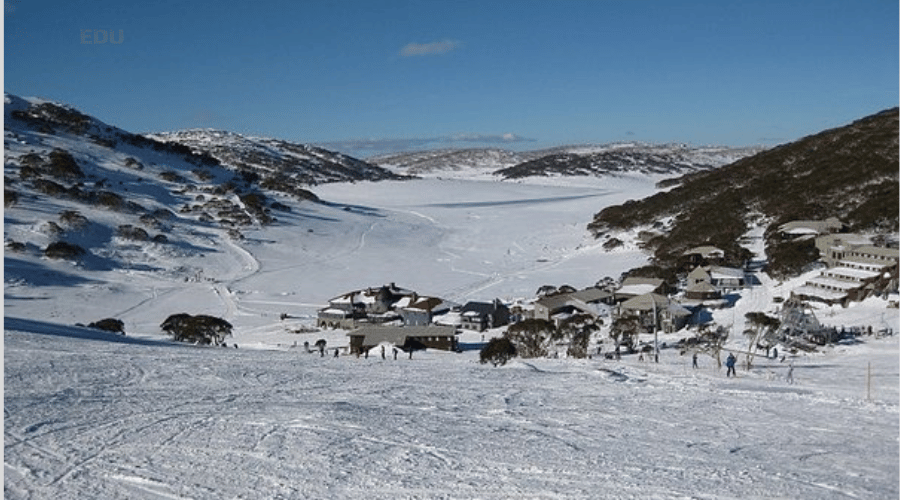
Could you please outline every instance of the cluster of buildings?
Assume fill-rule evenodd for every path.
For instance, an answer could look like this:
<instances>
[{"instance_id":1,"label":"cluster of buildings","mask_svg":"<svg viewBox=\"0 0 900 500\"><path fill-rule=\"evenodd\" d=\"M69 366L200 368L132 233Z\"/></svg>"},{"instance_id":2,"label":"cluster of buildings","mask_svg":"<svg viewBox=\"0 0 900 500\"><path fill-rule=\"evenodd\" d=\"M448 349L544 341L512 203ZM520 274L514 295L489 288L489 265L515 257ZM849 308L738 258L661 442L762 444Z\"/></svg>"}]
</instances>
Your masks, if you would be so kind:
<instances>
[{"instance_id":1,"label":"cluster of buildings","mask_svg":"<svg viewBox=\"0 0 900 500\"><path fill-rule=\"evenodd\" d=\"M664 280L656 278L626 277L621 284L602 283L579 290L569 287L541 287L535 300L524 303L505 304L499 300L458 304L438 297L421 295L414 291L391 284L348 292L331 299L328 306L318 311L317 326L321 328L338 328L348 330L351 353L362 353L384 343L408 350L425 348L459 350L457 336L463 330L481 332L530 318L546 320L558 326L573 315L587 315L601 322L625 316L637 317L647 332L657 331L672 333L684 327L695 313L704 308L726 307L733 302L735 292L748 286L751 276L743 269L715 265L724 261L724 251L711 246L702 246L685 251L682 257L694 267L679 284L679 290L669 290ZM844 227L835 218L824 221L796 221L780 227L783 233L798 238L814 238L827 269L794 291L794 299L836 303L861 300L874 290L897 289L898 249L875 246L865 237L838 232Z\"/></svg>"},{"instance_id":2,"label":"cluster of buildings","mask_svg":"<svg viewBox=\"0 0 900 500\"><path fill-rule=\"evenodd\" d=\"M351 354L362 353L385 343L405 350L427 348L458 351L457 335L463 330L481 332L531 318L549 321L558 326L572 315L587 315L601 322L623 315L637 316L648 332L656 329L666 332L678 331L687 323L693 311L670 296L663 279L628 277L616 288L589 287L579 290L569 287L542 289L538 298L528 303L505 304L497 298L490 302L470 302L458 304L437 297L420 295L414 291L391 284L348 292L331 299L328 306L318 310L317 323L318 328L338 328L348 330Z\"/></svg>"},{"instance_id":3,"label":"cluster of buildings","mask_svg":"<svg viewBox=\"0 0 900 500\"><path fill-rule=\"evenodd\" d=\"M498 299L488 302L471 301L461 305L437 297L420 295L416 292L390 283L383 286L352 291L332 298L328 306L318 311L317 326L321 328L339 328L349 330L351 353L364 352L384 342L407 350L426 348L457 350L457 333L459 329L481 331L506 325L510 320L510 308Z\"/></svg>"}]
</instances>

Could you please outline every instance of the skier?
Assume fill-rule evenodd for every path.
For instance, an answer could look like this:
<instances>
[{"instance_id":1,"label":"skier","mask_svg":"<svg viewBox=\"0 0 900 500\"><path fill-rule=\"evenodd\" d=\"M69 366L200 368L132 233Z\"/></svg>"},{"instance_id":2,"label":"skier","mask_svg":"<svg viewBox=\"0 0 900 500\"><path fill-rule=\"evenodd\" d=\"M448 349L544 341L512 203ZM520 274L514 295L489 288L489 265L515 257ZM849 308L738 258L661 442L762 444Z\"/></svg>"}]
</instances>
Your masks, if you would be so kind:
<instances>
[{"instance_id":1,"label":"skier","mask_svg":"<svg viewBox=\"0 0 900 500\"><path fill-rule=\"evenodd\" d=\"M697 352L694 352L692 360L693 368L696 369L698 368L698 356Z\"/></svg>"},{"instance_id":2,"label":"skier","mask_svg":"<svg viewBox=\"0 0 900 500\"><path fill-rule=\"evenodd\" d=\"M736 359L733 353L730 353L726 360L727 373L726 376L729 377L733 375L736 376L735 367Z\"/></svg>"},{"instance_id":3,"label":"skier","mask_svg":"<svg viewBox=\"0 0 900 500\"><path fill-rule=\"evenodd\" d=\"M793 374L794 365L793 367L793 361L790 363L786 377L786 381L789 385L794 383Z\"/></svg>"}]
</instances>

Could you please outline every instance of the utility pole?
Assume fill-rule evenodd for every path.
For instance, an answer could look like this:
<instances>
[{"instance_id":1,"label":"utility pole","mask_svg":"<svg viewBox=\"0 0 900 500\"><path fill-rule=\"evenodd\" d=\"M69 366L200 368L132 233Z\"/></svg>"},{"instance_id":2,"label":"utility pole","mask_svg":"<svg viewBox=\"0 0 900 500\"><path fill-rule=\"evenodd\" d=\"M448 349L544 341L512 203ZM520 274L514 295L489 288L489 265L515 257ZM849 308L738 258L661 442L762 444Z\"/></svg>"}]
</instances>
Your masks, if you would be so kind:
<instances>
[{"instance_id":1,"label":"utility pole","mask_svg":"<svg viewBox=\"0 0 900 500\"><path fill-rule=\"evenodd\" d=\"M654 321L653 325L654 333L654 354L655 362L658 363L659 359L658 334L658 317L656 307L656 302L655 298L652 293L650 296L653 306L653 311Z\"/></svg>"}]
</instances>

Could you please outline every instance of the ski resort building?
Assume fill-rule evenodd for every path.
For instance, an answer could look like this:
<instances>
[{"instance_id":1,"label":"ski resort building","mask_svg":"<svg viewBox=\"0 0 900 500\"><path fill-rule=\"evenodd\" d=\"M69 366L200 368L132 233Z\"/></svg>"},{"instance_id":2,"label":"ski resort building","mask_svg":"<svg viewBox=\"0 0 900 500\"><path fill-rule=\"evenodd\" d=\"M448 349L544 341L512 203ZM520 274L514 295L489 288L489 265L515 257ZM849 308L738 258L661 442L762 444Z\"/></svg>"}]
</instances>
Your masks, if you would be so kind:
<instances>
[{"instance_id":1,"label":"ski resort building","mask_svg":"<svg viewBox=\"0 0 900 500\"><path fill-rule=\"evenodd\" d=\"M431 324L434 320L435 316L449 312L454 305L437 297L416 297L415 300L411 300L408 305L398 308L398 313L402 317L404 325L409 326L422 326Z\"/></svg>"},{"instance_id":2,"label":"ski resort building","mask_svg":"<svg viewBox=\"0 0 900 500\"><path fill-rule=\"evenodd\" d=\"M713 246L706 245L692 248L687 250L682 253L682 257L686 258L689 264L700 265L706 265L712 262L718 262L724 259L725 255L723 250Z\"/></svg>"},{"instance_id":3,"label":"ski resort building","mask_svg":"<svg viewBox=\"0 0 900 500\"><path fill-rule=\"evenodd\" d=\"M461 327L465 329L480 331L505 325L509 323L510 313L509 308L498 299L491 302L469 302L464 305L460 311Z\"/></svg>"},{"instance_id":4,"label":"ski resort building","mask_svg":"<svg viewBox=\"0 0 900 500\"><path fill-rule=\"evenodd\" d=\"M690 310L665 296L654 293L647 293L627 300L618 305L615 311L616 317L633 315L640 318L641 324L650 332L657 329L667 333L671 333L683 328L692 314Z\"/></svg>"},{"instance_id":5,"label":"ski resort building","mask_svg":"<svg viewBox=\"0 0 900 500\"><path fill-rule=\"evenodd\" d=\"M453 351L457 350L457 342L456 331L455 327L439 326L384 326L368 325L355 329L347 334L350 339L350 354L362 354L379 345L394 347L406 351L423 349L427 348Z\"/></svg>"},{"instance_id":6,"label":"ski resort building","mask_svg":"<svg viewBox=\"0 0 900 500\"><path fill-rule=\"evenodd\" d=\"M801 299L823 302L830 304L846 304L852 301L859 301L874 293L897 290L898 264L900 260L900 251L896 248L878 247L868 243L860 244L849 243L862 237L851 235L830 235L816 240L822 259L828 267L817 276L793 291L794 295Z\"/></svg>"},{"instance_id":7,"label":"ski resort building","mask_svg":"<svg viewBox=\"0 0 900 500\"><path fill-rule=\"evenodd\" d=\"M559 326L560 321L574 314L582 313L595 317L609 316L613 296L611 292L594 287L590 287L575 292L558 294L542 297L534 302L533 318L555 322Z\"/></svg>"},{"instance_id":8,"label":"ski resort building","mask_svg":"<svg viewBox=\"0 0 900 500\"><path fill-rule=\"evenodd\" d=\"M838 232L844 229L844 224L836 218L832 217L825 220L799 220L791 221L781 225L778 229L784 239L796 239L809 238Z\"/></svg>"},{"instance_id":9,"label":"ski resort building","mask_svg":"<svg viewBox=\"0 0 900 500\"><path fill-rule=\"evenodd\" d=\"M621 287L614 292L613 298L615 302L620 302L649 293L665 294L667 292L665 283L663 279L655 278L631 277L627 277L622 283Z\"/></svg>"},{"instance_id":10,"label":"ski resort building","mask_svg":"<svg viewBox=\"0 0 900 500\"><path fill-rule=\"evenodd\" d=\"M381 324L402 319L398 310L415 302L419 298L414 291L398 287L393 283L378 287L352 291L330 299L328 306L318 311L317 318L317 326L321 328L354 328L360 324L367 323L377 323Z\"/></svg>"}]
</instances>

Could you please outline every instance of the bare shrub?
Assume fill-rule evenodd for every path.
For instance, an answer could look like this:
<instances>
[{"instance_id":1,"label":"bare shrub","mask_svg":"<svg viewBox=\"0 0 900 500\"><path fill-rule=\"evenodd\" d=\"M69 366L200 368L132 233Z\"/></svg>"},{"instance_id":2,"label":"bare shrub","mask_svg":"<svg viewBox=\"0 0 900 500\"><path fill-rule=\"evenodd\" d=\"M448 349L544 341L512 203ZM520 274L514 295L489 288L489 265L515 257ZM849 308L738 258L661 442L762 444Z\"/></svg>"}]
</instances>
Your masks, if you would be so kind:
<instances>
[{"instance_id":1,"label":"bare shrub","mask_svg":"<svg viewBox=\"0 0 900 500\"><path fill-rule=\"evenodd\" d=\"M60 259L75 259L79 258L87 252L80 246L62 241L58 241L50 244L44 251L44 255L49 258Z\"/></svg>"},{"instance_id":2,"label":"bare shrub","mask_svg":"<svg viewBox=\"0 0 900 500\"><path fill-rule=\"evenodd\" d=\"M88 324L88 327L101 330L125 335L124 322L118 319L112 318L107 318Z\"/></svg>"},{"instance_id":3,"label":"bare shrub","mask_svg":"<svg viewBox=\"0 0 900 500\"><path fill-rule=\"evenodd\" d=\"M137 241L147 241L149 238L147 231L141 228L126 224L118 227L116 233L117 236L125 239Z\"/></svg>"}]
</instances>

